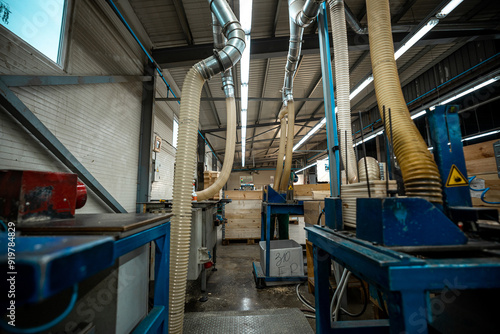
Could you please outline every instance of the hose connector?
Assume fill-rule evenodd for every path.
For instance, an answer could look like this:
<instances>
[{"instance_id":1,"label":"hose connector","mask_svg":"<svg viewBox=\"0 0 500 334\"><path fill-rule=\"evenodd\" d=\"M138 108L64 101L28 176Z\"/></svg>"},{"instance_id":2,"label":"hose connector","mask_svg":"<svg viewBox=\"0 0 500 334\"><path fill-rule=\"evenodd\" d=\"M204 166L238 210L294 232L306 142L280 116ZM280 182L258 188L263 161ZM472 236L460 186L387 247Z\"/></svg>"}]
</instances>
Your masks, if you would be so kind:
<instances>
[{"instance_id":1,"label":"hose connector","mask_svg":"<svg viewBox=\"0 0 500 334\"><path fill-rule=\"evenodd\" d=\"M229 69L222 73L221 74L222 84L222 88L225 94L226 98L230 98L235 97L235 87L232 74L232 69Z\"/></svg>"}]
</instances>

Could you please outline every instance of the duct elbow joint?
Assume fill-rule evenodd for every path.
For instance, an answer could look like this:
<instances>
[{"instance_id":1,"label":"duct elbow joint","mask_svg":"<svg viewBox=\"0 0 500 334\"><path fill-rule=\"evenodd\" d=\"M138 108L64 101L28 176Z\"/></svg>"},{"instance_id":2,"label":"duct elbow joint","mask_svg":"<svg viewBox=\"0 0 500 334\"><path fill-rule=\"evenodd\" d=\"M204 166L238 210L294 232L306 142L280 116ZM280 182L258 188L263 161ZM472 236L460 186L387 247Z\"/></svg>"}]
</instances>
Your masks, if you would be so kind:
<instances>
[{"instance_id":1,"label":"duct elbow joint","mask_svg":"<svg viewBox=\"0 0 500 334\"><path fill-rule=\"evenodd\" d=\"M229 69L223 73L222 74L222 85L226 98L236 97L235 96L235 88L231 69Z\"/></svg>"}]
</instances>

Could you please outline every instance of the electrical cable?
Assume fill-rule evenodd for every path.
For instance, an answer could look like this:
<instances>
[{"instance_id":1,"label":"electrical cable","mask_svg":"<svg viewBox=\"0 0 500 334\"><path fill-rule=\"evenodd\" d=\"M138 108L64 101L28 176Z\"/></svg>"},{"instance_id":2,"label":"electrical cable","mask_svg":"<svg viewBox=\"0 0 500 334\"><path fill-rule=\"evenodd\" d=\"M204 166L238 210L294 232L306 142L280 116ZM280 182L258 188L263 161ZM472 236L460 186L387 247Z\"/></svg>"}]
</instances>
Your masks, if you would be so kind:
<instances>
[{"instance_id":1,"label":"electrical cable","mask_svg":"<svg viewBox=\"0 0 500 334\"><path fill-rule=\"evenodd\" d=\"M469 183L469 186L470 190L480 192L482 191L481 197L480 197L483 202L488 204L492 204L495 205L500 204L500 202L491 202L484 199L484 198L486 194L490 189L490 187L485 188L481 189L475 189L470 186L471 182L477 177L475 176L473 176L468 179Z\"/></svg>"},{"instance_id":2,"label":"electrical cable","mask_svg":"<svg viewBox=\"0 0 500 334\"><path fill-rule=\"evenodd\" d=\"M366 311L368 304L368 294L365 286L363 282L360 278L355 275L354 275L359 281L362 287L363 295L364 299L364 303L363 307L361 311L355 314L351 313L346 310L342 308L340 310L351 317L358 317L362 315Z\"/></svg>"},{"instance_id":3,"label":"electrical cable","mask_svg":"<svg viewBox=\"0 0 500 334\"><path fill-rule=\"evenodd\" d=\"M333 325L333 317L334 305L338 292L340 291L343 284L348 271L346 270L348 269L344 269L340 279L338 283L333 296L331 300L330 307L330 324Z\"/></svg>"},{"instance_id":4,"label":"electrical cable","mask_svg":"<svg viewBox=\"0 0 500 334\"><path fill-rule=\"evenodd\" d=\"M43 332L49 329L57 324L69 315L76 303L78 295L78 284L73 284L73 290L72 295L69 303L66 309L59 316L45 324L36 327L26 328L20 328L12 326L8 324L4 321L0 321L0 327L6 331L10 333L19 334L27 334Z\"/></svg>"},{"instance_id":5,"label":"electrical cable","mask_svg":"<svg viewBox=\"0 0 500 334\"><path fill-rule=\"evenodd\" d=\"M325 212L324 209L322 210L321 211L318 217L317 224L317 225L321 225L321 220L322 216Z\"/></svg>"},{"instance_id":6,"label":"electrical cable","mask_svg":"<svg viewBox=\"0 0 500 334\"><path fill-rule=\"evenodd\" d=\"M302 283L298 283L296 287L296 293L298 298L305 306L313 311L315 311L315 308L300 294L299 289L299 288Z\"/></svg>"},{"instance_id":7,"label":"electrical cable","mask_svg":"<svg viewBox=\"0 0 500 334\"><path fill-rule=\"evenodd\" d=\"M345 278L344 283L338 297L338 301L336 306L334 314L333 321L338 321L338 317L339 311L341 307L341 301L345 291L348 284L349 276L350 278L351 272L349 271L348 270Z\"/></svg>"}]
</instances>

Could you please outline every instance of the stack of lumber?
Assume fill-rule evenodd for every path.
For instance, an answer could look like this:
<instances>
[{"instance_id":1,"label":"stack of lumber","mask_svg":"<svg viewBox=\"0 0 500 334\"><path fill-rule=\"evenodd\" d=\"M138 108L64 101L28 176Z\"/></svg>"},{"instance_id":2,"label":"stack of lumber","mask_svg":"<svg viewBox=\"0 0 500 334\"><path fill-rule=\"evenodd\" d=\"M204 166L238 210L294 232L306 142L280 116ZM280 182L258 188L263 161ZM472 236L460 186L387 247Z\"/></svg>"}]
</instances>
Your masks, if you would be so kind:
<instances>
[{"instance_id":1,"label":"stack of lumber","mask_svg":"<svg viewBox=\"0 0 500 334\"><path fill-rule=\"evenodd\" d=\"M313 199L313 191L330 191L330 184L328 183L322 183L318 184L312 184L298 185L294 185L294 199L299 200L309 200Z\"/></svg>"},{"instance_id":2,"label":"stack of lumber","mask_svg":"<svg viewBox=\"0 0 500 334\"><path fill-rule=\"evenodd\" d=\"M233 199L231 200L233 201L225 206L225 218L227 219L227 223L225 226L225 240L238 239L260 239L261 235L261 217L262 195L262 191L237 191L225 191L225 198Z\"/></svg>"},{"instance_id":3,"label":"stack of lumber","mask_svg":"<svg viewBox=\"0 0 500 334\"><path fill-rule=\"evenodd\" d=\"M465 146L463 150L466 163L468 177L476 176L475 181L478 182L484 182L484 186L491 189L485 194L485 199L490 202L500 202L500 180L498 176L497 168L494 153L493 144L499 140L497 139L477 144ZM474 206L483 206L500 207L500 205L493 205L485 203L479 198L481 192L479 192L473 194L479 197L473 197L472 200Z\"/></svg>"},{"instance_id":4,"label":"stack of lumber","mask_svg":"<svg viewBox=\"0 0 500 334\"><path fill-rule=\"evenodd\" d=\"M341 186L341 195L343 207L343 213L344 225L351 227L356 227L356 198L368 198L367 182L358 182L360 183L349 184ZM386 186L386 181L380 180L370 180L370 193L372 198L387 197ZM397 184L395 180L389 180L389 190L397 190Z\"/></svg>"},{"instance_id":5,"label":"stack of lumber","mask_svg":"<svg viewBox=\"0 0 500 334\"><path fill-rule=\"evenodd\" d=\"M214 171L204 171L204 189L208 188L210 186L216 181L220 174L220 172ZM218 200L222 199L222 189L211 198L210 199L214 200Z\"/></svg>"}]
</instances>

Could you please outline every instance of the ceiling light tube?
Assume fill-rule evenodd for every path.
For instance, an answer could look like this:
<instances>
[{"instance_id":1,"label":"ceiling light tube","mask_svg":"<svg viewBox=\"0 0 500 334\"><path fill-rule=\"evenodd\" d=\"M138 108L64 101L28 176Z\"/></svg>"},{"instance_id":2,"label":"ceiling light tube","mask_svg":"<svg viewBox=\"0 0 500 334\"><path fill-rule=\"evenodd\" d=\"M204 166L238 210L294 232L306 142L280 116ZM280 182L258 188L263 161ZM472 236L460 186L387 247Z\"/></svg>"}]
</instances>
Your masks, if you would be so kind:
<instances>
[{"instance_id":1,"label":"ceiling light tube","mask_svg":"<svg viewBox=\"0 0 500 334\"><path fill-rule=\"evenodd\" d=\"M423 110L411 116L412 121L413 120L425 115L426 114L426 110Z\"/></svg>"},{"instance_id":2,"label":"ceiling light tube","mask_svg":"<svg viewBox=\"0 0 500 334\"><path fill-rule=\"evenodd\" d=\"M462 141L474 140L475 139L483 137L488 136L495 134L500 133L500 130L496 130L494 131L493 131L481 134L466 138L463 138Z\"/></svg>"},{"instance_id":3,"label":"ceiling light tube","mask_svg":"<svg viewBox=\"0 0 500 334\"><path fill-rule=\"evenodd\" d=\"M349 97L351 101L355 96L356 96L364 89L374 80L373 75L371 75L362 83L351 93Z\"/></svg>"},{"instance_id":4,"label":"ceiling light tube","mask_svg":"<svg viewBox=\"0 0 500 334\"><path fill-rule=\"evenodd\" d=\"M423 37L433 28L439 23L439 20L435 18L432 18L404 44L395 52L395 58L396 60L400 57L414 45Z\"/></svg>"},{"instance_id":5,"label":"ceiling light tube","mask_svg":"<svg viewBox=\"0 0 500 334\"><path fill-rule=\"evenodd\" d=\"M449 98L444 101L440 102L439 105L445 105L450 102L455 100L468 94L473 92L490 84L497 81L499 77L495 77L486 81L463 92L453 96Z\"/></svg>"},{"instance_id":6,"label":"ceiling light tube","mask_svg":"<svg viewBox=\"0 0 500 334\"><path fill-rule=\"evenodd\" d=\"M357 143L353 145L353 147L357 147L357 146L374 138L383 133L383 130L380 130L380 131L367 137L363 140L362 140Z\"/></svg>"},{"instance_id":7,"label":"ceiling light tube","mask_svg":"<svg viewBox=\"0 0 500 334\"><path fill-rule=\"evenodd\" d=\"M302 145L315 133L326 123L326 118L323 118L320 122L303 137L293 148L293 151L295 151Z\"/></svg>"},{"instance_id":8,"label":"ceiling light tube","mask_svg":"<svg viewBox=\"0 0 500 334\"><path fill-rule=\"evenodd\" d=\"M317 162L314 163L309 165L295 172L295 173L299 173L305 170L317 165Z\"/></svg>"},{"instance_id":9,"label":"ceiling light tube","mask_svg":"<svg viewBox=\"0 0 500 334\"><path fill-rule=\"evenodd\" d=\"M240 24L246 35L251 33L252 17L252 7L253 1L251 0L244 0L239 2L240 8Z\"/></svg>"},{"instance_id":10,"label":"ceiling light tube","mask_svg":"<svg viewBox=\"0 0 500 334\"><path fill-rule=\"evenodd\" d=\"M436 15L436 17L440 19L444 18L450 13L460 4L464 1L462 0L452 0L442 9Z\"/></svg>"}]
</instances>

